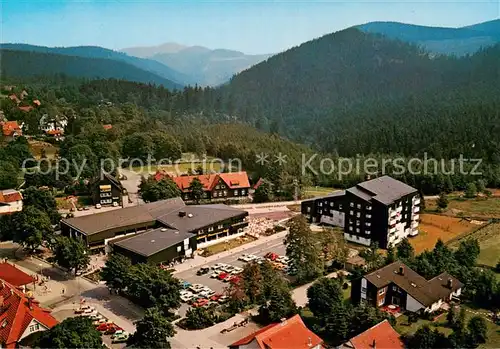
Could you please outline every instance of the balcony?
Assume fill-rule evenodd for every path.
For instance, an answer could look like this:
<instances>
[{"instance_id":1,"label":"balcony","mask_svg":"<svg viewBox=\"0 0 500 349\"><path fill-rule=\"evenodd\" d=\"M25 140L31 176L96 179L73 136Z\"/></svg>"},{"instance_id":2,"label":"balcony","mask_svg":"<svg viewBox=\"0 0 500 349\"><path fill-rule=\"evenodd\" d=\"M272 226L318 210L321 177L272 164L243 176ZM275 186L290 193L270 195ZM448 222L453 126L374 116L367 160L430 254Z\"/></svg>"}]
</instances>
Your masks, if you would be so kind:
<instances>
[{"instance_id":1,"label":"balcony","mask_svg":"<svg viewBox=\"0 0 500 349\"><path fill-rule=\"evenodd\" d=\"M414 207L413 210L414 213L418 213L420 211L420 207Z\"/></svg>"},{"instance_id":2,"label":"balcony","mask_svg":"<svg viewBox=\"0 0 500 349\"><path fill-rule=\"evenodd\" d=\"M397 213L397 211L395 210L389 210L389 215L391 219L394 217L396 217Z\"/></svg>"},{"instance_id":3,"label":"balcony","mask_svg":"<svg viewBox=\"0 0 500 349\"><path fill-rule=\"evenodd\" d=\"M413 221L411 224L411 228L414 229L418 227L419 223L417 221Z\"/></svg>"},{"instance_id":4,"label":"balcony","mask_svg":"<svg viewBox=\"0 0 500 349\"><path fill-rule=\"evenodd\" d=\"M390 218L388 222L390 226L392 226L396 224L397 223L397 219L395 218Z\"/></svg>"},{"instance_id":5,"label":"balcony","mask_svg":"<svg viewBox=\"0 0 500 349\"><path fill-rule=\"evenodd\" d=\"M403 208L402 206L398 206L396 209L396 212L400 212L398 213L402 212Z\"/></svg>"},{"instance_id":6,"label":"balcony","mask_svg":"<svg viewBox=\"0 0 500 349\"><path fill-rule=\"evenodd\" d=\"M413 200L413 204L415 205L419 205L421 201L422 200L418 197L417 197Z\"/></svg>"},{"instance_id":7,"label":"balcony","mask_svg":"<svg viewBox=\"0 0 500 349\"><path fill-rule=\"evenodd\" d=\"M392 234L396 232L397 230L398 229L394 226L395 227L390 227L388 230L389 234Z\"/></svg>"},{"instance_id":8,"label":"balcony","mask_svg":"<svg viewBox=\"0 0 500 349\"><path fill-rule=\"evenodd\" d=\"M419 220L420 217L419 214L415 214L412 216L412 220L415 221Z\"/></svg>"}]
</instances>

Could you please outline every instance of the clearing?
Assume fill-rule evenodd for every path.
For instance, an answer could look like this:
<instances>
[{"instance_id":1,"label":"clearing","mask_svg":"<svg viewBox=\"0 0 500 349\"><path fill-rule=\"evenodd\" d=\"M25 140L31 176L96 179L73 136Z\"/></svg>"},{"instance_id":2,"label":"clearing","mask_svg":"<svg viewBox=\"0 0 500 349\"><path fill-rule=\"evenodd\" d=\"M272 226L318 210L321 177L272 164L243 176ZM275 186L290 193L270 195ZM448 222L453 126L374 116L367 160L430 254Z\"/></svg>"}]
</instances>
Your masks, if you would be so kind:
<instances>
[{"instance_id":1,"label":"clearing","mask_svg":"<svg viewBox=\"0 0 500 349\"><path fill-rule=\"evenodd\" d=\"M493 218L500 218L500 197L492 197L488 198L482 197L474 199L466 199L462 198L449 200L448 208L441 214L449 216L459 216L480 218L484 219ZM436 208L435 200L429 200L427 207L430 210L435 210Z\"/></svg>"},{"instance_id":2,"label":"clearing","mask_svg":"<svg viewBox=\"0 0 500 349\"><path fill-rule=\"evenodd\" d=\"M29 140L29 145L33 154L33 156L37 159L41 159L42 155L42 150L46 151L45 152L45 156L49 159L55 159L57 154L58 148L50 143L36 140Z\"/></svg>"},{"instance_id":3,"label":"clearing","mask_svg":"<svg viewBox=\"0 0 500 349\"><path fill-rule=\"evenodd\" d=\"M464 219L455 217L446 216L431 214L420 214L419 235L410 239L410 242L415 249L416 253L420 253L425 250L429 250L433 249L438 239L441 239L444 243L463 234L468 233L480 227L480 225L471 223Z\"/></svg>"},{"instance_id":4,"label":"clearing","mask_svg":"<svg viewBox=\"0 0 500 349\"><path fill-rule=\"evenodd\" d=\"M304 198L309 198L316 197L325 196L335 191L338 191L338 189L328 187L314 186L309 186L311 187L306 187L304 191Z\"/></svg>"}]
</instances>

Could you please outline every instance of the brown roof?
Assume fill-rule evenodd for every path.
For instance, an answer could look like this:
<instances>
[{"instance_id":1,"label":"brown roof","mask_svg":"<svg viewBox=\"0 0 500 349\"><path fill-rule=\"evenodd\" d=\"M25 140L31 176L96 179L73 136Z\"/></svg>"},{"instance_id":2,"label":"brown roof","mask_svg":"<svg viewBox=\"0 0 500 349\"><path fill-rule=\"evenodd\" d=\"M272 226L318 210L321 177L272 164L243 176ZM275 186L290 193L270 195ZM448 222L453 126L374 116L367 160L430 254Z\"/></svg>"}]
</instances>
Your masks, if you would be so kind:
<instances>
[{"instance_id":1,"label":"brown roof","mask_svg":"<svg viewBox=\"0 0 500 349\"><path fill-rule=\"evenodd\" d=\"M3 135L6 136L11 136L15 133L22 134L22 130L17 121L8 121L0 123L2 127Z\"/></svg>"},{"instance_id":2,"label":"brown roof","mask_svg":"<svg viewBox=\"0 0 500 349\"><path fill-rule=\"evenodd\" d=\"M270 325L248 336L243 338L229 346L231 348L247 345L255 340L258 347L262 349L309 349L323 344L323 340L318 336L307 328L299 315L296 315L280 323Z\"/></svg>"},{"instance_id":3,"label":"brown roof","mask_svg":"<svg viewBox=\"0 0 500 349\"><path fill-rule=\"evenodd\" d=\"M390 324L387 319L374 326L350 340L350 346L356 349L372 349L377 348L404 349L404 344L399 335Z\"/></svg>"},{"instance_id":4,"label":"brown roof","mask_svg":"<svg viewBox=\"0 0 500 349\"><path fill-rule=\"evenodd\" d=\"M7 190L0 191L0 204L4 203L7 204L14 202L21 201L23 199L21 194L19 191L11 189L7 189Z\"/></svg>"},{"instance_id":5,"label":"brown roof","mask_svg":"<svg viewBox=\"0 0 500 349\"><path fill-rule=\"evenodd\" d=\"M397 261L364 276L367 280L379 289L393 283L409 294L424 306L429 306L439 300L444 298L453 292L461 288L464 285L457 279L445 272L430 280L429 281L401 262ZM452 279L452 288L448 288L448 280ZM403 273L400 273L400 268L403 268Z\"/></svg>"},{"instance_id":6,"label":"brown roof","mask_svg":"<svg viewBox=\"0 0 500 349\"><path fill-rule=\"evenodd\" d=\"M215 186L216 186L220 179L227 185L229 189L243 189L250 188L250 185L247 173L243 171L241 172L237 172L213 174L207 174L191 176L177 176L172 178L181 191L186 192L190 191L191 183L196 177L201 182L205 191L212 191ZM156 180L160 180L164 178L166 174L159 172L157 172L154 177Z\"/></svg>"}]
</instances>

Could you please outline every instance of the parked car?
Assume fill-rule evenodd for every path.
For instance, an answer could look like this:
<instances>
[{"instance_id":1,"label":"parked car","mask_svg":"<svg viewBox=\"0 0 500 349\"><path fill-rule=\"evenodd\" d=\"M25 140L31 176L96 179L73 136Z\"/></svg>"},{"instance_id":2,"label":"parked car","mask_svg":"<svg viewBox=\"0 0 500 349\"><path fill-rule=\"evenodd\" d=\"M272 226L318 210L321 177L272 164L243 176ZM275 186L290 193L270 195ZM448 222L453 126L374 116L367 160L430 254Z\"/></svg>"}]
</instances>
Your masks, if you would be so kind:
<instances>
[{"instance_id":1,"label":"parked car","mask_svg":"<svg viewBox=\"0 0 500 349\"><path fill-rule=\"evenodd\" d=\"M111 335L116 334L123 333L123 329L122 328L118 326L113 324L113 326L109 326L105 333L107 335Z\"/></svg>"},{"instance_id":2,"label":"parked car","mask_svg":"<svg viewBox=\"0 0 500 349\"><path fill-rule=\"evenodd\" d=\"M278 259L279 257L279 255L275 253L271 252L268 252L264 257L272 261L274 261Z\"/></svg>"},{"instance_id":3,"label":"parked car","mask_svg":"<svg viewBox=\"0 0 500 349\"><path fill-rule=\"evenodd\" d=\"M122 334L126 332L124 330L120 328L121 329L116 330L114 334L111 337L111 339L113 339L118 336L122 335Z\"/></svg>"},{"instance_id":4,"label":"parked car","mask_svg":"<svg viewBox=\"0 0 500 349\"><path fill-rule=\"evenodd\" d=\"M250 262L254 259L253 256L253 255L248 254L244 254L237 259L244 262Z\"/></svg>"},{"instance_id":5,"label":"parked car","mask_svg":"<svg viewBox=\"0 0 500 349\"><path fill-rule=\"evenodd\" d=\"M211 296L210 299L210 300L215 302L219 301L222 296L223 298L223 295L221 294L215 294Z\"/></svg>"},{"instance_id":6,"label":"parked car","mask_svg":"<svg viewBox=\"0 0 500 349\"><path fill-rule=\"evenodd\" d=\"M202 275L207 274L210 270L210 268L208 267L203 267L199 269L196 274L199 276Z\"/></svg>"},{"instance_id":7,"label":"parked car","mask_svg":"<svg viewBox=\"0 0 500 349\"><path fill-rule=\"evenodd\" d=\"M198 284L194 284L190 286L189 289L190 290L195 293L201 292L205 287L204 285Z\"/></svg>"},{"instance_id":8,"label":"parked car","mask_svg":"<svg viewBox=\"0 0 500 349\"><path fill-rule=\"evenodd\" d=\"M224 295L218 299L218 303L222 304L226 303L229 299L229 297L225 295Z\"/></svg>"},{"instance_id":9,"label":"parked car","mask_svg":"<svg viewBox=\"0 0 500 349\"><path fill-rule=\"evenodd\" d=\"M116 336L112 339L112 343L122 343L127 341L129 337L129 334L126 332L124 332Z\"/></svg>"},{"instance_id":10,"label":"parked car","mask_svg":"<svg viewBox=\"0 0 500 349\"><path fill-rule=\"evenodd\" d=\"M200 296L204 298L207 298L213 295L214 293L215 295L215 291L212 290L208 288L204 290L199 293Z\"/></svg>"},{"instance_id":11,"label":"parked car","mask_svg":"<svg viewBox=\"0 0 500 349\"><path fill-rule=\"evenodd\" d=\"M192 292L183 290L185 291L181 291L180 296L180 297L183 302L187 302L193 298L194 296L194 294Z\"/></svg>"},{"instance_id":12,"label":"parked car","mask_svg":"<svg viewBox=\"0 0 500 349\"><path fill-rule=\"evenodd\" d=\"M243 272L243 268L239 267L234 267L232 273L233 274L239 274Z\"/></svg>"},{"instance_id":13,"label":"parked car","mask_svg":"<svg viewBox=\"0 0 500 349\"><path fill-rule=\"evenodd\" d=\"M213 272L212 273L211 275L210 273L210 278L217 278L220 273L221 272L217 270Z\"/></svg>"},{"instance_id":14,"label":"parked car","mask_svg":"<svg viewBox=\"0 0 500 349\"><path fill-rule=\"evenodd\" d=\"M183 289L187 289L191 287L193 285L190 282L181 280L181 286Z\"/></svg>"},{"instance_id":15,"label":"parked car","mask_svg":"<svg viewBox=\"0 0 500 349\"><path fill-rule=\"evenodd\" d=\"M102 205L100 204L96 204L95 207L97 209L101 209L102 207Z\"/></svg>"},{"instance_id":16,"label":"parked car","mask_svg":"<svg viewBox=\"0 0 500 349\"><path fill-rule=\"evenodd\" d=\"M227 278L227 276L228 278L230 274L226 272L223 272L219 274L217 278L220 280L223 280Z\"/></svg>"},{"instance_id":17,"label":"parked car","mask_svg":"<svg viewBox=\"0 0 500 349\"><path fill-rule=\"evenodd\" d=\"M228 281L233 284L239 283L238 282L242 279L239 276L232 276Z\"/></svg>"},{"instance_id":18,"label":"parked car","mask_svg":"<svg viewBox=\"0 0 500 349\"><path fill-rule=\"evenodd\" d=\"M90 210L91 209L87 206L86 206L82 209L86 211Z\"/></svg>"},{"instance_id":19,"label":"parked car","mask_svg":"<svg viewBox=\"0 0 500 349\"><path fill-rule=\"evenodd\" d=\"M287 264L289 263L289 257L285 256L280 256L275 260L280 263Z\"/></svg>"},{"instance_id":20,"label":"parked car","mask_svg":"<svg viewBox=\"0 0 500 349\"><path fill-rule=\"evenodd\" d=\"M114 325L113 323L102 323L100 324L96 327L97 332L98 331L103 332L107 331L110 327Z\"/></svg>"},{"instance_id":21,"label":"parked car","mask_svg":"<svg viewBox=\"0 0 500 349\"><path fill-rule=\"evenodd\" d=\"M206 299L201 298L203 299L199 299L194 303L191 305L196 308L200 307L202 307L210 302L208 301L210 300Z\"/></svg>"}]
</instances>

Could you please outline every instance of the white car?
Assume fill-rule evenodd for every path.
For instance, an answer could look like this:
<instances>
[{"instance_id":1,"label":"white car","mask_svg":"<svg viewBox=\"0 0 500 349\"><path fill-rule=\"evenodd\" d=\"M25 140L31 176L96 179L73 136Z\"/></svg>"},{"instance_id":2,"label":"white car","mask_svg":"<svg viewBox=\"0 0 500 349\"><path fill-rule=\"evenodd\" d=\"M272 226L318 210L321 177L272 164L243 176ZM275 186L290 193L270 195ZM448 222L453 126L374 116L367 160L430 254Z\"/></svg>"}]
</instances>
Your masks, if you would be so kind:
<instances>
[{"instance_id":1,"label":"white car","mask_svg":"<svg viewBox=\"0 0 500 349\"><path fill-rule=\"evenodd\" d=\"M200 292L199 291L199 296L204 297L202 298L207 298L215 294L215 291L212 290L208 288L205 288L205 289Z\"/></svg>"},{"instance_id":2,"label":"white car","mask_svg":"<svg viewBox=\"0 0 500 349\"><path fill-rule=\"evenodd\" d=\"M197 293L199 293L201 291L205 288L205 286L201 284L194 284L189 288L192 292Z\"/></svg>"},{"instance_id":3,"label":"white car","mask_svg":"<svg viewBox=\"0 0 500 349\"><path fill-rule=\"evenodd\" d=\"M191 300L194 296L194 294L190 292L184 292L186 293L181 293L180 298L183 302L187 302Z\"/></svg>"},{"instance_id":4,"label":"white car","mask_svg":"<svg viewBox=\"0 0 500 349\"><path fill-rule=\"evenodd\" d=\"M256 257L255 256L247 254L244 254L237 259L244 262L251 262L254 258L252 257Z\"/></svg>"},{"instance_id":5,"label":"white car","mask_svg":"<svg viewBox=\"0 0 500 349\"><path fill-rule=\"evenodd\" d=\"M281 256L277 258L276 261L283 264L288 264L289 261L289 257L285 256Z\"/></svg>"},{"instance_id":6,"label":"white car","mask_svg":"<svg viewBox=\"0 0 500 349\"><path fill-rule=\"evenodd\" d=\"M232 273L233 274L239 274L243 272L243 268L239 267L234 267Z\"/></svg>"},{"instance_id":7,"label":"white car","mask_svg":"<svg viewBox=\"0 0 500 349\"><path fill-rule=\"evenodd\" d=\"M216 264L212 266L213 271L214 270L217 270L227 266L227 264L223 263L216 263Z\"/></svg>"}]
</instances>

